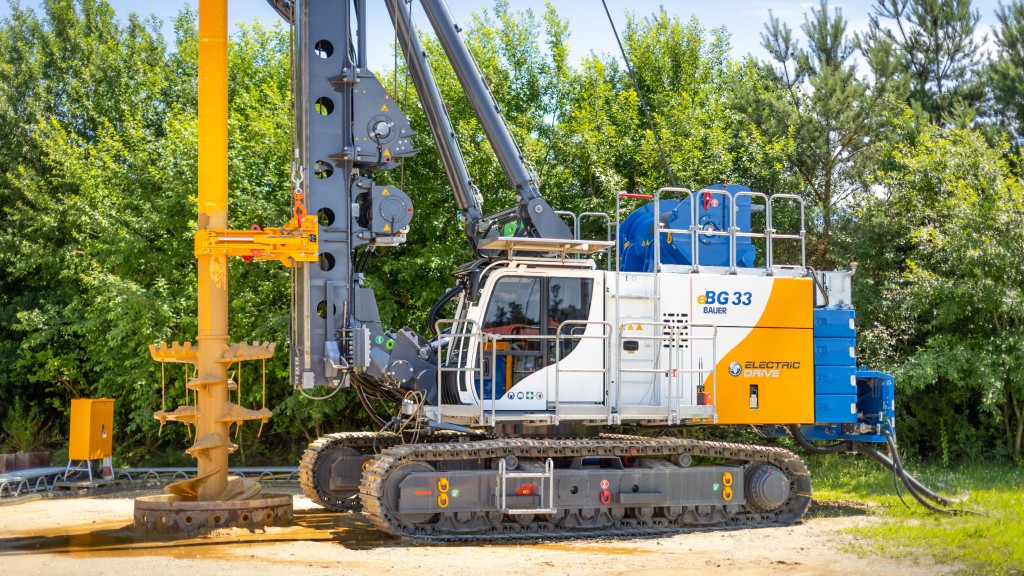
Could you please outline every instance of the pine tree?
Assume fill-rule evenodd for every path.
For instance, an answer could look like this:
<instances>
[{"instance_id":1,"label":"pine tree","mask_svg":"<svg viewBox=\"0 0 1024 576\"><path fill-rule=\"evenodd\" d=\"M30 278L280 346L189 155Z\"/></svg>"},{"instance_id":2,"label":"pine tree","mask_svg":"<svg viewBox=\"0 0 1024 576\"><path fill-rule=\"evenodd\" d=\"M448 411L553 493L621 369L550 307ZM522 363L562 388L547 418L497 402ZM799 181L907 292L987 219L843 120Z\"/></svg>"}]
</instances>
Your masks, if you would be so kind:
<instances>
[{"instance_id":1,"label":"pine tree","mask_svg":"<svg viewBox=\"0 0 1024 576\"><path fill-rule=\"evenodd\" d=\"M995 34L997 49L995 60L986 70L986 82L991 89L998 121L1007 128L1014 140L1019 140L1024 130L1022 123L1024 119L1024 2L1017 0L1008 5L1001 5L996 13L1000 25Z\"/></svg>"},{"instance_id":2,"label":"pine tree","mask_svg":"<svg viewBox=\"0 0 1024 576\"><path fill-rule=\"evenodd\" d=\"M805 202L817 210L819 217L810 220L820 223L820 228L812 231L809 255L811 262L819 266L835 265L834 240L837 212L858 188L858 175L863 157L873 149L884 129L894 103L886 83L871 85L858 77L852 57L856 49L846 33L847 23L840 8L830 10L827 2L823 0L817 9L812 8L801 28L808 40L807 49L801 47L788 26L772 14L762 34L762 44L772 56L772 74L781 94L766 93L760 98L747 99L741 112L753 122L782 133L788 132L798 144L791 149L787 161L803 182Z\"/></svg>"},{"instance_id":3,"label":"pine tree","mask_svg":"<svg viewBox=\"0 0 1024 576\"><path fill-rule=\"evenodd\" d=\"M887 78L895 73L895 80L902 82L909 88L909 103L927 115L931 123L939 125L969 121L974 117L985 96L984 88L978 77L982 61L981 47L985 40L976 38L975 33L981 12L971 9L971 0L877 0L869 21L869 31L856 40L872 66L884 65L880 72Z\"/></svg>"}]
</instances>

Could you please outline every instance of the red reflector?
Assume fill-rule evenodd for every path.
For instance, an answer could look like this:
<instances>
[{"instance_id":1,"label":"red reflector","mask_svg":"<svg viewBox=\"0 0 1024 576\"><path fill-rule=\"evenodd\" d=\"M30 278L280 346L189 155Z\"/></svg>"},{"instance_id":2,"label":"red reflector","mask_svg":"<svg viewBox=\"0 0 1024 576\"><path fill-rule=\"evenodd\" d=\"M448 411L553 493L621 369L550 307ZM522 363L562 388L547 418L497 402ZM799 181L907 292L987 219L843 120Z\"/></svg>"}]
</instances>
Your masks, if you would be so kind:
<instances>
[{"instance_id":1,"label":"red reflector","mask_svg":"<svg viewBox=\"0 0 1024 576\"><path fill-rule=\"evenodd\" d=\"M705 192L703 195L703 209L707 212L712 201L712 192Z\"/></svg>"},{"instance_id":2,"label":"red reflector","mask_svg":"<svg viewBox=\"0 0 1024 576\"><path fill-rule=\"evenodd\" d=\"M519 496L533 496L535 490L537 486L536 484L524 484L517 487L516 494Z\"/></svg>"}]
</instances>

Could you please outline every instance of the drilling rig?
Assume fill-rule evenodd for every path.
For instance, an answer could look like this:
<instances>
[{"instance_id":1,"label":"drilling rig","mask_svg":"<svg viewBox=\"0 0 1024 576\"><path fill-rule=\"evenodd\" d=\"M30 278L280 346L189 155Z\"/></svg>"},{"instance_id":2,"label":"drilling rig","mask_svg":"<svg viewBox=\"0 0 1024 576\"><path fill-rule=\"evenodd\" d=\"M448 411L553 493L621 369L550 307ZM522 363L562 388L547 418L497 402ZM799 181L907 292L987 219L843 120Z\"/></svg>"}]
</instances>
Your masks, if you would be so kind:
<instances>
[{"instance_id":1,"label":"drilling rig","mask_svg":"<svg viewBox=\"0 0 1024 576\"><path fill-rule=\"evenodd\" d=\"M380 431L331 433L309 444L299 464L301 486L311 499L332 511L359 509L373 524L392 534L433 540L657 534L691 527L788 525L802 518L811 501L811 478L797 454L779 447L607 433L618 427L754 426L766 435L789 434L811 451L861 451L892 467L895 463L864 443L894 441L893 377L857 368L850 271L813 271L805 263L804 205L798 195L767 195L738 185L714 185L698 190L666 187L651 194L619 193L614 214L566 214L550 207L443 0L419 1L517 200L516 205L488 216L463 156L405 0L384 1L449 182L474 259L453 271L454 283L427 314L432 336L383 326L374 292L364 281L365 261L373 251L402 244L414 220L413 195L373 178L417 153L411 123L368 66L367 0L269 0L291 27L296 139L293 222L272 231L199 230L196 256L243 257L281 260L293 268L290 380L297 390L352 388ZM581 222L590 219L606 224L610 234L604 239L581 239ZM799 245L797 262L776 261L777 245ZM791 230L776 230L776 219L783 210L800 216ZM245 357L273 353L256 343L233 351ZM196 382L221 389L224 354L216 374ZM159 349L153 356L192 358L189 350ZM221 439L211 450L197 440L196 453L224 453L227 443ZM649 201L622 219L619 202ZM229 409L224 420L268 417ZM220 493L225 487L206 483L197 488ZM166 418L199 418L183 412ZM825 448L809 440L834 442Z\"/></svg>"}]
</instances>

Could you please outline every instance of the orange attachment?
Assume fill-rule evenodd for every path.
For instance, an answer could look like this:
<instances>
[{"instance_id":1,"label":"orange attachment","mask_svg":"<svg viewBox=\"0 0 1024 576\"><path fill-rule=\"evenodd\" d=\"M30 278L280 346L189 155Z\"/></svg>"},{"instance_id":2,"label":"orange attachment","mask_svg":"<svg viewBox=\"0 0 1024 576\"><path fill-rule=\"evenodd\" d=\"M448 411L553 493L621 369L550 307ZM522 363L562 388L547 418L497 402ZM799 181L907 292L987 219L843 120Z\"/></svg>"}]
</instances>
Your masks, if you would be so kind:
<instances>
[{"instance_id":1,"label":"orange attachment","mask_svg":"<svg viewBox=\"0 0 1024 576\"><path fill-rule=\"evenodd\" d=\"M318 262L318 222L312 218L294 218L281 228L267 228L262 230L255 226L249 230L198 230L195 237L195 255L199 257L204 255L233 256L241 257L248 262L254 260L262 261L275 260L281 261L286 267L296 267L302 262Z\"/></svg>"}]
</instances>

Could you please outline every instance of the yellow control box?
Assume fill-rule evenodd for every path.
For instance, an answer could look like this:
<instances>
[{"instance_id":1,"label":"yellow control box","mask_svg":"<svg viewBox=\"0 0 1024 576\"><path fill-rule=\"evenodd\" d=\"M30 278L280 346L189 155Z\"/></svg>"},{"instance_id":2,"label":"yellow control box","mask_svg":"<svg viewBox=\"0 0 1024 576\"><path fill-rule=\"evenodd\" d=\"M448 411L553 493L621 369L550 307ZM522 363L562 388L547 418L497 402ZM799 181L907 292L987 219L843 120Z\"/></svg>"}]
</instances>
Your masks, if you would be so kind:
<instances>
[{"instance_id":1,"label":"yellow control box","mask_svg":"<svg viewBox=\"0 0 1024 576\"><path fill-rule=\"evenodd\" d=\"M101 398L99 399L73 399L71 405L71 420L69 454L69 460L94 460L112 456L113 419L115 399Z\"/></svg>"}]
</instances>

